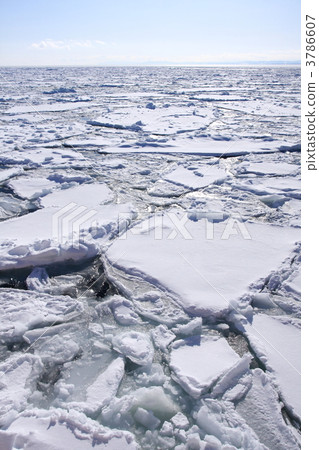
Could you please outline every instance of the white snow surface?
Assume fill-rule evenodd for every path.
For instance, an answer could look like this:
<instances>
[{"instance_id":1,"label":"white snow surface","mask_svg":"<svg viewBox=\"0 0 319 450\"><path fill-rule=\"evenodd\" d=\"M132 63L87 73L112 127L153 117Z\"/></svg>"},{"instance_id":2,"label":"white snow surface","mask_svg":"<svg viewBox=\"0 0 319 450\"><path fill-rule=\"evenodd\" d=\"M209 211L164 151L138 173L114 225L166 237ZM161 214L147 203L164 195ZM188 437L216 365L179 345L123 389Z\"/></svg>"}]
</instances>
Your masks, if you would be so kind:
<instances>
[{"instance_id":1,"label":"white snow surface","mask_svg":"<svg viewBox=\"0 0 319 450\"><path fill-rule=\"evenodd\" d=\"M207 240L207 220L201 220L197 222L187 221L185 227L180 229L176 226L184 220L183 214L171 212L149 220L128 232L125 239L118 240L107 250L107 259L114 265L127 273L136 275L143 279L151 280L153 284L171 292L173 297L190 313L203 316L220 314L236 306L236 302L248 289L251 283L267 276L273 268L278 267L292 249L299 238L299 230L292 228L285 228L266 224L248 223L241 223L239 228L238 222L228 221L214 224L214 237Z\"/></svg>"},{"instance_id":2,"label":"white snow surface","mask_svg":"<svg viewBox=\"0 0 319 450\"><path fill-rule=\"evenodd\" d=\"M127 204L118 205L112 204L106 204L113 198L113 194L108 187L102 184L89 184L75 187L65 190L53 192L41 200L43 208L29 214L0 223L0 270L48 264L69 259L76 260L88 258L96 255L99 250L98 239L118 232L123 222L133 216L132 208Z\"/></svg>"},{"instance_id":3,"label":"white snow surface","mask_svg":"<svg viewBox=\"0 0 319 450\"><path fill-rule=\"evenodd\" d=\"M257 355L269 371L275 382L287 407L296 417L300 418L301 412L301 402L300 381L301 366L300 355L301 337L300 328L284 317L272 317L268 315L259 313L254 315L252 322L243 323L244 332Z\"/></svg>"},{"instance_id":4,"label":"white snow surface","mask_svg":"<svg viewBox=\"0 0 319 450\"><path fill-rule=\"evenodd\" d=\"M216 339L212 338L201 339L197 336L178 341L176 341L172 346L170 357L170 366L176 377L176 381L193 397L198 398L215 382L221 377L233 366L238 362L239 357L233 349L228 345L227 341L223 338Z\"/></svg>"}]
</instances>

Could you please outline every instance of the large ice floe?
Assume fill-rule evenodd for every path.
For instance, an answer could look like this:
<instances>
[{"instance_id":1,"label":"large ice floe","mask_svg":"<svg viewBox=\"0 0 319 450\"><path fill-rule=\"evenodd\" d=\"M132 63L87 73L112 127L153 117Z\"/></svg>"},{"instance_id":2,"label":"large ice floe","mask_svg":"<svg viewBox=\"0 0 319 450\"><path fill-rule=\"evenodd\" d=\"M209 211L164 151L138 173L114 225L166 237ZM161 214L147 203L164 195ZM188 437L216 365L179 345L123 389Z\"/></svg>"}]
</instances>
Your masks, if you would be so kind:
<instances>
[{"instance_id":1,"label":"large ice floe","mask_svg":"<svg viewBox=\"0 0 319 450\"><path fill-rule=\"evenodd\" d=\"M162 291L167 292L190 313L204 316L221 315L235 307L238 301L252 283L267 276L273 268L277 268L289 252L293 250L295 242L299 239L299 229L278 227L274 225L241 222L237 219L229 219L216 223L212 223L204 217L200 220L187 220L186 214L173 210L167 213L155 216L127 232L108 249L106 256L110 264L137 278L148 281Z\"/></svg>"},{"instance_id":2,"label":"large ice floe","mask_svg":"<svg viewBox=\"0 0 319 450\"><path fill-rule=\"evenodd\" d=\"M0 124L0 450L172 449L183 450L294 450L300 448L300 147L300 71L298 67L126 68L1 68Z\"/></svg>"}]
</instances>

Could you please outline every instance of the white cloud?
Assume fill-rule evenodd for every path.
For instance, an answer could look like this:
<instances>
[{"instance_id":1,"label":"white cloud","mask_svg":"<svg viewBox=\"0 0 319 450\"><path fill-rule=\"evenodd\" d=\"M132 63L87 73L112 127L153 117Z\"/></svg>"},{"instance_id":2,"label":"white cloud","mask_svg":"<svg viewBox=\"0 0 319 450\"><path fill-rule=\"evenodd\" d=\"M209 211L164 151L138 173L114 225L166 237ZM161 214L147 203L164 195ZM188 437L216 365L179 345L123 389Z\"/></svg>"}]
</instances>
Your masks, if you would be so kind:
<instances>
[{"instance_id":1,"label":"white cloud","mask_svg":"<svg viewBox=\"0 0 319 450\"><path fill-rule=\"evenodd\" d=\"M92 41L90 40L81 41L75 40L60 40L46 39L39 42L32 43L31 48L43 50L44 49L71 50L77 48L91 48L102 45L104 46L108 44L103 41L97 40Z\"/></svg>"}]
</instances>

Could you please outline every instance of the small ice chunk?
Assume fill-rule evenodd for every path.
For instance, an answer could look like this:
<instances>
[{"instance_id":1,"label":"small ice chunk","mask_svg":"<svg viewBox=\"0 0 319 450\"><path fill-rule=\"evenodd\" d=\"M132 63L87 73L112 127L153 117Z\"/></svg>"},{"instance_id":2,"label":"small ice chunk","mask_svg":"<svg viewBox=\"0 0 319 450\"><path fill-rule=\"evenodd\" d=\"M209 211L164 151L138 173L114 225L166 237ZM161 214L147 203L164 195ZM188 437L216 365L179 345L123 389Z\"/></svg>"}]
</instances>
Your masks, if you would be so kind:
<instances>
[{"instance_id":1,"label":"small ice chunk","mask_svg":"<svg viewBox=\"0 0 319 450\"><path fill-rule=\"evenodd\" d=\"M142 408L138 407L134 415L135 420L141 424L146 428L152 430L158 428L161 422L160 421L154 414L152 411L148 411Z\"/></svg>"},{"instance_id":2,"label":"small ice chunk","mask_svg":"<svg viewBox=\"0 0 319 450\"><path fill-rule=\"evenodd\" d=\"M253 298L251 304L253 307L266 309L275 307L276 306L272 301L270 297L270 294L266 293L256 293Z\"/></svg>"},{"instance_id":3,"label":"small ice chunk","mask_svg":"<svg viewBox=\"0 0 319 450\"><path fill-rule=\"evenodd\" d=\"M230 347L225 338L208 337L201 339L199 336L187 338L176 342L172 347L170 362L170 366L174 373L176 381L194 398L198 398L216 381L237 363L240 358L234 350Z\"/></svg>"},{"instance_id":4,"label":"small ice chunk","mask_svg":"<svg viewBox=\"0 0 319 450\"><path fill-rule=\"evenodd\" d=\"M167 348L170 343L174 340L176 336L173 332L169 330L167 326L161 324L155 328L151 331L151 335L155 346L164 352L167 352Z\"/></svg>"},{"instance_id":5,"label":"small ice chunk","mask_svg":"<svg viewBox=\"0 0 319 450\"><path fill-rule=\"evenodd\" d=\"M186 324L179 324L175 327L173 329L174 333L182 335L187 336L194 334L201 334L202 323L202 319L201 317L197 317L192 320Z\"/></svg>"},{"instance_id":6,"label":"small ice chunk","mask_svg":"<svg viewBox=\"0 0 319 450\"><path fill-rule=\"evenodd\" d=\"M114 349L128 358L133 362L139 365L148 365L152 362L154 354L154 350L151 341L147 335L139 332L132 331L130 332L125 332L115 336L112 340L112 344Z\"/></svg>"},{"instance_id":7,"label":"small ice chunk","mask_svg":"<svg viewBox=\"0 0 319 450\"><path fill-rule=\"evenodd\" d=\"M95 414L103 407L109 404L112 399L116 394L120 384L124 375L124 361L122 357L119 357L112 362L96 379L87 389L86 394L86 402L73 403L72 406L90 415Z\"/></svg>"},{"instance_id":8,"label":"small ice chunk","mask_svg":"<svg viewBox=\"0 0 319 450\"><path fill-rule=\"evenodd\" d=\"M22 411L27 407L27 403L32 391L36 389L36 382L43 369L41 359L37 356L29 354L14 354L1 364L0 365L0 401L1 405L0 414L0 427L6 427L17 417L18 413Z\"/></svg>"},{"instance_id":9,"label":"small ice chunk","mask_svg":"<svg viewBox=\"0 0 319 450\"><path fill-rule=\"evenodd\" d=\"M262 202L271 208L276 208L283 205L286 202L290 199L282 195L276 194L274 194L272 195L261 196L260 199Z\"/></svg>"},{"instance_id":10,"label":"small ice chunk","mask_svg":"<svg viewBox=\"0 0 319 450\"><path fill-rule=\"evenodd\" d=\"M33 291L21 291L14 289L7 289L3 288L1 293L0 304L0 313L1 317L0 328L0 342L16 342L21 341L24 333L31 329L44 327L57 322L61 323L69 320L82 313L84 307L81 302L68 296L53 296L46 294Z\"/></svg>"},{"instance_id":11,"label":"small ice chunk","mask_svg":"<svg viewBox=\"0 0 319 450\"><path fill-rule=\"evenodd\" d=\"M29 290L41 291L45 289L50 287L50 280L48 275L45 269L41 267L37 267L32 270L31 274L27 277L26 282L27 286Z\"/></svg>"},{"instance_id":12,"label":"small ice chunk","mask_svg":"<svg viewBox=\"0 0 319 450\"><path fill-rule=\"evenodd\" d=\"M176 428L178 428L186 430L190 426L189 422L187 418L183 413L179 412L174 416L172 417L171 421Z\"/></svg>"},{"instance_id":13,"label":"small ice chunk","mask_svg":"<svg viewBox=\"0 0 319 450\"><path fill-rule=\"evenodd\" d=\"M113 313L115 319L119 324L124 325L133 325L141 322L139 316L134 312L132 302L123 297L119 295L116 295L111 298L111 301L109 301L109 305Z\"/></svg>"},{"instance_id":14,"label":"small ice chunk","mask_svg":"<svg viewBox=\"0 0 319 450\"><path fill-rule=\"evenodd\" d=\"M62 336L56 335L47 339L47 337L37 339L37 345L34 352L39 355L44 363L49 363L62 364L66 362L74 359L80 352L80 346L72 339L67 335Z\"/></svg>"},{"instance_id":15,"label":"small ice chunk","mask_svg":"<svg viewBox=\"0 0 319 450\"><path fill-rule=\"evenodd\" d=\"M171 422L165 421L162 426L160 430L160 434L163 436L165 436L172 437L174 433L173 426Z\"/></svg>"}]
</instances>

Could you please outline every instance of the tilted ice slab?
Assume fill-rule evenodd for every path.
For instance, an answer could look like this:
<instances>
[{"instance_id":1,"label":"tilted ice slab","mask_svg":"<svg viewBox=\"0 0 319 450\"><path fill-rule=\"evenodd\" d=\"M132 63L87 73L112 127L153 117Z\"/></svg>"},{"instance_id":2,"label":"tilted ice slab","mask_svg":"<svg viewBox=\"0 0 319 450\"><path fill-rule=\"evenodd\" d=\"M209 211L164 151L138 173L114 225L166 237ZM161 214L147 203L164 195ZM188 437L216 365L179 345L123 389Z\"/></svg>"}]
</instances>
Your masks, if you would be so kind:
<instances>
[{"instance_id":1,"label":"tilted ice slab","mask_svg":"<svg viewBox=\"0 0 319 450\"><path fill-rule=\"evenodd\" d=\"M0 410L0 427L6 427L17 417L18 413L24 410L27 406L29 397L36 388L36 382L43 369L43 366L40 358L31 354L25 354L17 353L8 358L6 361L0 364L0 379L1 383L0 396L1 409ZM1 442L1 435L0 437L0 444Z\"/></svg>"},{"instance_id":2,"label":"tilted ice slab","mask_svg":"<svg viewBox=\"0 0 319 450\"><path fill-rule=\"evenodd\" d=\"M207 398L200 402L198 408L193 414L197 424L205 435L205 441L211 444L208 448L221 449L234 449L257 450L268 450L268 448L260 442L254 430L249 427L245 421L235 410L233 403L229 402L225 402L210 398ZM197 448L206 448L202 447L197 446Z\"/></svg>"},{"instance_id":3,"label":"tilted ice slab","mask_svg":"<svg viewBox=\"0 0 319 450\"><path fill-rule=\"evenodd\" d=\"M173 377L192 397L198 398L206 391L210 388L212 384L223 377L227 377L227 372L238 366L243 366L239 370L244 372L248 370L249 364L249 360L245 358L242 365L240 358L234 350L230 347L225 338L192 336L183 340L176 341L172 346L170 357L170 367L174 373Z\"/></svg>"},{"instance_id":4,"label":"tilted ice slab","mask_svg":"<svg viewBox=\"0 0 319 450\"><path fill-rule=\"evenodd\" d=\"M1 317L0 330L0 342L4 343L17 342L21 341L24 333L31 329L35 328L44 327L51 324L64 322L76 317L83 312L83 307L82 303L68 296L52 296L47 294L27 291L20 291L16 289L6 289L1 289L0 304L0 313Z\"/></svg>"},{"instance_id":5,"label":"tilted ice slab","mask_svg":"<svg viewBox=\"0 0 319 450\"><path fill-rule=\"evenodd\" d=\"M271 271L279 266L293 248L295 243L300 237L297 229L264 224L235 222L232 217L226 221L212 224L205 219L196 221L186 220L182 213L171 211L162 215L157 215L128 231L126 235L114 242L107 251L106 256L109 262L119 269L149 282L168 293L188 312L200 316L221 315L236 306L236 302L247 290L252 282L265 278Z\"/></svg>"},{"instance_id":6,"label":"tilted ice slab","mask_svg":"<svg viewBox=\"0 0 319 450\"><path fill-rule=\"evenodd\" d=\"M253 349L269 371L280 392L281 396L287 407L295 416L300 418L301 410L300 375L301 369L300 365L301 341L301 336L300 329L289 321L287 318L273 317L263 314L254 315L251 323L245 320L238 323L238 327L244 332L250 343Z\"/></svg>"},{"instance_id":7,"label":"tilted ice slab","mask_svg":"<svg viewBox=\"0 0 319 450\"><path fill-rule=\"evenodd\" d=\"M109 188L102 184L89 184L54 192L41 200L44 208L21 217L11 219L0 223L0 270L33 266L39 266L67 260L78 260L95 256L99 250L100 246L99 239L104 239L119 231L120 227L133 216L132 208L126 204L102 204L112 201L113 195Z\"/></svg>"},{"instance_id":8,"label":"tilted ice slab","mask_svg":"<svg viewBox=\"0 0 319 450\"><path fill-rule=\"evenodd\" d=\"M175 169L175 170L164 176L164 179L178 185L181 185L195 189L203 187L213 183L217 183L223 181L227 176L226 171L218 166L219 165L213 166L205 166L205 168L191 170L181 166Z\"/></svg>"},{"instance_id":9,"label":"tilted ice slab","mask_svg":"<svg viewBox=\"0 0 319 450\"><path fill-rule=\"evenodd\" d=\"M23 172L23 169L19 167L17 168L12 168L8 169L0 170L0 183L7 180L12 177L19 175Z\"/></svg>"},{"instance_id":10,"label":"tilted ice slab","mask_svg":"<svg viewBox=\"0 0 319 450\"><path fill-rule=\"evenodd\" d=\"M69 402L67 406L84 412L90 415L95 415L104 407L106 407L115 396L124 375L124 357L118 357L110 363L110 364L105 370L100 373L91 385L89 385L86 391L86 398L85 402Z\"/></svg>"},{"instance_id":11,"label":"tilted ice slab","mask_svg":"<svg viewBox=\"0 0 319 450\"><path fill-rule=\"evenodd\" d=\"M33 409L22 414L13 422L7 431L0 431L0 441L8 443L6 448L10 449L21 448L21 443L23 443L23 447L38 450L48 449L57 450L73 449L80 450L96 449L101 450L137 450L137 445L132 434L128 432L115 429L109 429L88 418L82 413L74 411L68 412L61 409L53 409L47 410Z\"/></svg>"},{"instance_id":12,"label":"tilted ice slab","mask_svg":"<svg viewBox=\"0 0 319 450\"><path fill-rule=\"evenodd\" d=\"M236 406L236 410L250 425L255 432L262 443L270 449L296 450L300 448L298 434L293 427L286 424L281 410L282 406L278 399L278 394L272 384L270 377L260 369L256 369L252 371L251 386L243 399Z\"/></svg>"}]
</instances>

